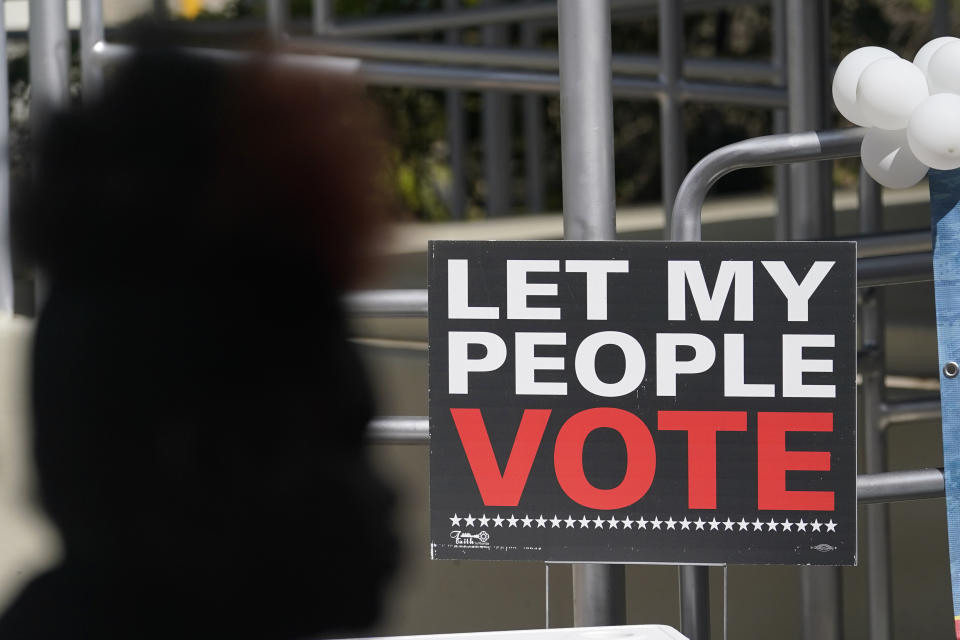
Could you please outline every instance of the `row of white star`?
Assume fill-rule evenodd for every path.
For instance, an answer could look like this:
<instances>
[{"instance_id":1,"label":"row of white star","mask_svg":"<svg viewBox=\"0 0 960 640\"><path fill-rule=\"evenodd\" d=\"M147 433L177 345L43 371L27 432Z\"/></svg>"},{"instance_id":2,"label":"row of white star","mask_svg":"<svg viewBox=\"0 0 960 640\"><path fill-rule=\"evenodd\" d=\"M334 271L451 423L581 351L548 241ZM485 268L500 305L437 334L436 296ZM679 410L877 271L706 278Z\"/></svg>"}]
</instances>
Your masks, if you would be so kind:
<instances>
[{"instance_id":1,"label":"row of white star","mask_svg":"<svg viewBox=\"0 0 960 640\"><path fill-rule=\"evenodd\" d=\"M715 517L708 521L698 518L695 522L685 517L681 520L676 520L671 517L663 521L656 515L652 521L642 517L634 521L628 516L622 520L612 516L608 519L604 519L599 516L592 520L584 516L578 520L569 515L565 520L555 515L551 518L545 518L542 514L537 518L531 518L527 515L520 519L512 515L508 518L502 518L499 513L493 519L486 516L475 517L471 515L459 516L455 513L450 519L451 526L478 527L489 527L492 521L493 527L538 528L575 528L577 524L582 529L586 528L603 529L632 529L635 523L638 530L646 530L649 525L652 530L677 530L679 524L679 530L756 531L791 531L806 532L808 528L812 532L820 532L824 527L826 532L835 532L837 524L831 519L825 523L815 519L809 523L801 519L793 523L789 519L779 522L771 518L769 522L764 522L757 518L753 523L743 518L737 522L728 518L719 522Z\"/></svg>"}]
</instances>

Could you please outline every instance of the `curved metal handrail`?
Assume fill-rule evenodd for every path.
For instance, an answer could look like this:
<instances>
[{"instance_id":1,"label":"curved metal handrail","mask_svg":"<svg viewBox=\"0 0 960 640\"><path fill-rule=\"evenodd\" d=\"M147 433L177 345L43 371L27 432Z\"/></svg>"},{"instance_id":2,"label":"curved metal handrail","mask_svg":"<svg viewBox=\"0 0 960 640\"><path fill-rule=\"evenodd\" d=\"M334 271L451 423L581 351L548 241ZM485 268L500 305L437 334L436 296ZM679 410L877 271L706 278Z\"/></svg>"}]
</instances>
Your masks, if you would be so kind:
<instances>
[{"instance_id":1,"label":"curved metal handrail","mask_svg":"<svg viewBox=\"0 0 960 640\"><path fill-rule=\"evenodd\" d=\"M834 159L857 156L866 130L862 128L850 128L837 130L771 135L753 138L728 145L712 152L699 161L687 175L679 188L672 213L671 236L672 240L691 241L700 240L700 219L702 207L707 194L712 187L722 176L739 169L806 161Z\"/></svg>"}]
</instances>

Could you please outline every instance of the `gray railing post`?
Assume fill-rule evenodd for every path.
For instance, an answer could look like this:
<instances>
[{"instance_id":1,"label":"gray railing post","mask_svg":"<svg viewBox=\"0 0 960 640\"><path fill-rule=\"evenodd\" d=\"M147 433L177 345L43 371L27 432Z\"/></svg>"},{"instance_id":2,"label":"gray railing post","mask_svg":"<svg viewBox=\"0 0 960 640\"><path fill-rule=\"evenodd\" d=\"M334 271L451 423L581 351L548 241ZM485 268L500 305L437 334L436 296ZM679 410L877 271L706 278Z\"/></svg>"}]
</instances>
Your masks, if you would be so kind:
<instances>
[{"instance_id":1,"label":"gray railing post","mask_svg":"<svg viewBox=\"0 0 960 640\"><path fill-rule=\"evenodd\" d=\"M558 0L560 62L564 238L580 240L609 240L614 238L615 222L611 70L610 8L609 0ZM573 566L574 624L580 626L623 624L625 620L625 577L623 565L581 564Z\"/></svg>"}]
</instances>

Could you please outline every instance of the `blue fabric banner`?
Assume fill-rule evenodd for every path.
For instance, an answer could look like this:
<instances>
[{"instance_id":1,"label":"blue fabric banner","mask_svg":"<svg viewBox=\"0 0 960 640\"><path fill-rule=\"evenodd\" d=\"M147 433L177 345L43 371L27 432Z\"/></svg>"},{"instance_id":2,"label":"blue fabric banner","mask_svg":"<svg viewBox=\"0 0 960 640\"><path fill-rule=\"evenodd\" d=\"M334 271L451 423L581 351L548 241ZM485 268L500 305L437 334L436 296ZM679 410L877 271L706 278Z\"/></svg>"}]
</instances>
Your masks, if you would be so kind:
<instances>
[{"instance_id":1,"label":"blue fabric banner","mask_svg":"<svg viewBox=\"0 0 960 640\"><path fill-rule=\"evenodd\" d=\"M960 170L940 171L930 169L929 177L933 241L934 269L941 393L944 462L951 577L956 633L960 640L960 412L960 379L953 370L953 377L948 375L950 368L947 363L960 363L960 210Z\"/></svg>"}]
</instances>

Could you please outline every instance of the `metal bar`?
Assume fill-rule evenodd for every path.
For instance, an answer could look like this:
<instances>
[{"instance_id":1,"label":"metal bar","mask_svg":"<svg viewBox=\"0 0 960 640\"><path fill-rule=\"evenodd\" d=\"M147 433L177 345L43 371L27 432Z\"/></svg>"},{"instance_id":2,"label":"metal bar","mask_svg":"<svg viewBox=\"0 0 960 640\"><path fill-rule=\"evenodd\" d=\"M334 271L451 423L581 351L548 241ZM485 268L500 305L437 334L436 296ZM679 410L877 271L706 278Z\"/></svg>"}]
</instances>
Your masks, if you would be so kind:
<instances>
[{"instance_id":1,"label":"metal bar","mask_svg":"<svg viewBox=\"0 0 960 640\"><path fill-rule=\"evenodd\" d=\"M515 93L557 94L560 88L559 76L555 74L393 63L365 62L358 59L289 53L273 56L273 63L300 69L349 75L369 84L389 86L407 86L425 88L479 90L499 90ZM784 90L772 87L723 85L707 83L680 83L680 97L685 100L770 107L785 104L786 94ZM659 82L651 79L631 78L619 76L612 79L613 96L621 98L655 99L662 89ZM232 50L197 48L187 48L191 53L225 62L251 62L257 54ZM131 54L131 48L125 45L105 44L94 53L106 63L117 62Z\"/></svg>"},{"instance_id":2,"label":"metal bar","mask_svg":"<svg viewBox=\"0 0 960 640\"><path fill-rule=\"evenodd\" d=\"M611 50L609 0L560 0L559 4L562 158L564 233L565 239L588 240L614 239L615 234L615 216L612 97L609 62Z\"/></svg>"},{"instance_id":3,"label":"metal bar","mask_svg":"<svg viewBox=\"0 0 960 640\"><path fill-rule=\"evenodd\" d=\"M282 39L287 29L288 11L287 0L266 0L266 9L265 13L267 34L273 39Z\"/></svg>"},{"instance_id":4,"label":"metal bar","mask_svg":"<svg viewBox=\"0 0 960 640\"><path fill-rule=\"evenodd\" d=\"M612 240L615 234L612 93L610 64L611 48L610 0L557 0L559 45L564 238L574 240ZM591 626L625 624L625 574L623 565L579 564L573 566L574 626Z\"/></svg>"},{"instance_id":5,"label":"metal bar","mask_svg":"<svg viewBox=\"0 0 960 640\"><path fill-rule=\"evenodd\" d=\"M787 24L787 69L789 104L788 120L789 130L796 132L823 129L826 124L827 42L830 29L824 29L828 9L826 0L786 0L785 8ZM831 163L823 162L825 156L821 155L816 163L791 164L789 169L790 199L787 239L818 239L833 235ZM841 577L839 568L817 567L802 567L800 573L802 629L801 636L804 640L838 640L842 638Z\"/></svg>"},{"instance_id":6,"label":"metal bar","mask_svg":"<svg viewBox=\"0 0 960 640\"><path fill-rule=\"evenodd\" d=\"M450 168L450 177L449 208L452 219L463 219L466 214L466 183L465 179L466 159L466 123L463 98L463 93L455 89L448 89L445 93L445 111L446 135ZM458 45L460 40L460 30L450 29L444 34L445 40L449 45ZM460 7L462 0L444 0L444 8L451 11Z\"/></svg>"},{"instance_id":7,"label":"metal bar","mask_svg":"<svg viewBox=\"0 0 960 640\"><path fill-rule=\"evenodd\" d=\"M510 104L511 96L499 91L485 91L482 96L481 128L483 139L483 152L486 210L488 216L500 216L508 214L511 208L511 113ZM485 45L502 48L506 43L507 36L506 25L491 24L483 26L483 40ZM488 5L498 4L500 0L485 0Z\"/></svg>"},{"instance_id":8,"label":"metal bar","mask_svg":"<svg viewBox=\"0 0 960 640\"><path fill-rule=\"evenodd\" d=\"M486 66L514 69L556 71L559 67L558 54L553 51L536 48L537 41L534 35L539 32L539 24L527 23L522 30L523 48L505 47L470 46L449 43L443 44L397 41L369 40L351 40L333 37L315 38L295 38L290 40L290 50L305 53L319 53L338 56L409 62L442 62L448 65ZM756 83L770 82L779 77L776 69L768 63L721 59L694 58L683 60L683 71L687 77ZM614 54L611 58L611 68L614 74L656 76L659 70L658 56L627 54Z\"/></svg>"},{"instance_id":9,"label":"metal bar","mask_svg":"<svg viewBox=\"0 0 960 640\"><path fill-rule=\"evenodd\" d=\"M0 67L0 312L14 314L14 284L9 224L10 220L9 103L9 89L7 63L7 40L4 11L0 11L0 59L2 63Z\"/></svg>"},{"instance_id":10,"label":"metal bar","mask_svg":"<svg viewBox=\"0 0 960 640\"><path fill-rule=\"evenodd\" d=\"M882 428L897 424L929 420L941 420L941 407L939 395L930 397L888 402L881 405L880 424Z\"/></svg>"},{"instance_id":11,"label":"metal bar","mask_svg":"<svg viewBox=\"0 0 960 640\"><path fill-rule=\"evenodd\" d=\"M757 137L728 145L712 152L699 161L687 175L680 187L674 207L672 222L672 237L681 240L700 240L700 214L706 195L720 177L739 169L818 159L852 157L858 155L865 130L860 127L829 131L783 134Z\"/></svg>"},{"instance_id":12,"label":"metal bar","mask_svg":"<svg viewBox=\"0 0 960 640\"><path fill-rule=\"evenodd\" d=\"M425 444L429 442L429 421L428 417L412 416L388 416L386 417L376 417L368 423L367 438L378 443L393 444Z\"/></svg>"},{"instance_id":13,"label":"metal bar","mask_svg":"<svg viewBox=\"0 0 960 640\"><path fill-rule=\"evenodd\" d=\"M665 217L665 235L675 240L670 222L676 196L681 183L686 165L686 140L683 123L681 88L684 55L683 4L682 0L658 0L658 51L661 65L659 79L664 89L659 96L660 132L661 196ZM679 566L680 612L681 632L693 640L710 640L709 573L705 566Z\"/></svg>"},{"instance_id":14,"label":"metal bar","mask_svg":"<svg viewBox=\"0 0 960 640\"><path fill-rule=\"evenodd\" d=\"M559 10L556 2L540 2L535 4L511 4L500 7L485 7L462 10L454 13L442 12L420 12L413 14L361 19L340 23L330 30L333 34L352 37L370 37L389 36L443 30L453 28L466 28L498 23L511 23L554 18ZM612 11L631 11L636 15L650 15L656 8L658 0L607 0ZM764 0L686 0L687 11L703 11L733 4L759 4Z\"/></svg>"},{"instance_id":15,"label":"metal bar","mask_svg":"<svg viewBox=\"0 0 960 640\"><path fill-rule=\"evenodd\" d=\"M102 0L82 0L81 9L80 42L82 96L85 101L100 94L103 84L103 70L94 53L96 47L101 46L105 39L102 6Z\"/></svg>"},{"instance_id":16,"label":"metal bar","mask_svg":"<svg viewBox=\"0 0 960 640\"><path fill-rule=\"evenodd\" d=\"M353 292L346 295L344 301L347 312L354 315L372 317L426 317L427 311L428 298L426 289L400 289L396 290L376 290Z\"/></svg>"},{"instance_id":17,"label":"metal bar","mask_svg":"<svg viewBox=\"0 0 960 640\"><path fill-rule=\"evenodd\" d=\"M842 595L839 567L826 567L802 566L800 570L801 608L802 613L801 630L801 639L833 639L842 637L842 627L840 613Z\"/></svg>"},{"instance_id":18,"label":"metal bar","mask_svg":"<svg viewBox=\"0 0 960 640\"><path fill-rule=\"evenodd\" d=\"M710 636L709 611L709 578L707 566L682 565L678 567L679 575L681 614L680 618L681 632L691 640L708 640Z\"/></svg>"},{"instance_id":19,"label":"metal bar","mask_svg":"<svg viewBox=\"0 0 960 640\"><path fill-rule=\"evenodd\" d=\"M69 104L69 67L70 41L67 21L66 0L48 0L44 2L29 2L29 65L31 89L30 118L30 130L35 135L42 131L52 114ZM34 312L38 311L46 297L47 283L42 273L36 272L34 284Z\"/></svg>"},{"instance_id":20,"label":"metal bar","mask_svg":"<svg viewBox=\"0 0 960 640\"><path fill-rule=\"evenodd\" d=\"M663 90L658 97L660 117L660 137L661 197L665 214L665 233L669 235L671 214L675 197L683 176L686 163L686 141L684 132L681 101L679 97L684 53L683 10L681 0L659 0L658 25L658 42L661 67L659 77Z\"/></svg>"},{"instance_id":21,"label":"metal bar","mask_svg":"<svg viewBox=\"0 0 960 640\"><path fill-rule=\"evenodd\" d=\"M333 0L313 0L312 5L312 30L314 34L324 34L331 28L334 18L334 11Z\"/></svg>"},{"instance_id":22,"label":"metal bar","mask_svg":"<svg viewBox=\"0 0 960 640\"><path fill-rule=\"evenodd\" d=\"M44 2L29 2L29 36L30 54L29 58L31 89L30 122L33 132L39 131L51 113L67 105L69 100L69 62L70 44L66 10L66 0L48 0Z\"/></svg>"},{"instance_id":23,"label":"metal bar","mask_svg":"<svg viewBox=\"0 0 960 640\"><path fill-rule=\"evenodd\" d=\"M951 25L950 4L949 0L934 0L931 24L931 37L937 37L949 35L952 33Z\"/></svg>"},{"instance_id":24,"label":"metal bar","mask_svg":"<svg viewBox=\"0 0 960 640\"><path fill-rule=\"evenodd\" d=\"M873 474L857 475L857 501L862 504L944 497L944 475L942 469L919 469L921 470L896 471Z\"/></svg>"},{"instance_id":25,"label":"metal bar","mask_svg":"<svg viewBox=\"0 0 960 640\"><path fill-rule=\"evenodd\" d=\"M920 230L863 235L836 238L846 240L853 240L857 242L857 254L859 258L908 253L918 253L932 250L932 243L929 229Z\"/></svg>"},{"instance_id":26,"label":"metal bar","mask_svg":"<svg viewBox=\"0 0 960 640\"><path fill-rule=\"evenodd\" d=\"M932 281L933 277L932 268L932 253L926 252L887 256L883 256L859 259L857 265L858 287L869 287L918 282Z\"/></svg>"},{"instance_id":27,"label":"metal bar","mask_svg":"<svg viewBox=\"0 0 960 640\"><path fill-rule=\"evenodd\" d=\"M865 469L868 475L886 471L886 438L881 426L885 371L883 324L883 291L871 288L861 294L862 303L860 310L862 349L874 353L870 366L861 367L862 423ZM879 640L889 640L892 623L889 524L889 508L884 504L871 504L865 510L867 593L867 606L870 636ZM859 231L864 234L879 232L882 226L882 195L880 187L861 166L859 177Z\"/></svg>"},{"instance_id":28,"label":"metal bar","mask_svg":"<svg viewBox=\"0 0 960 640\"><path fill-rule=\"evenodd\" d=\"M786 66L787 62L785 0L771 0L771 20L772 60L776 75L774 82L777 86L786 87ZM789 169L788 165L776 165L774 169L774 177L777 208L775 238L779 240L785 240L788 236L790 214ZM787 133L789 127L788 111L784 108L776 108L773 113L773 134Z\"/></svg>"},{"instance_id":29,"label":"metal bar","mask_svg":"<svg viewBox=\"0 0 960 640\"><path fill-rule=\"evenodd\" d=\"M545 180L543 166L544 142L543 101L540 96L529 94L522 96L524 154L524 170L527 211L540 212L545 209ZM538 50L540 42L540 28L536 23L528 22L521 26L521 45L528 50ZM556 55L557 65L560 59Z\"/></svg>"},{"instance_id":30,"label":"metal bar","mask_svg":"<svg viewBox=\"0 0 960 640\"><path fill-rule=\"evenodd\" d=\"M824 0L786 0L786 18L790 27L787 31L787 68L789 103L789 129L794 132L823 129L826 124L826 108L825 91L828 84L826 58L826 36L823 32L824 17L826 10ZM827 237L832 208L831 185L829 181L830 164L821 162L816 164L797 164L790 167L791 202L790 239L810 239Z\"/></svg>"},{"instance_id":31,"label":"metal bar","mask_svg":"<svg viewBox=\"0 0 960 640\"><path fill-rule=\"evenodd\" d=\"M573 586L573 613L575 626L603 626L625 624L625 574L623 565L589 564L573 564L572 568Z\"/></svg>"}]
</instances>

